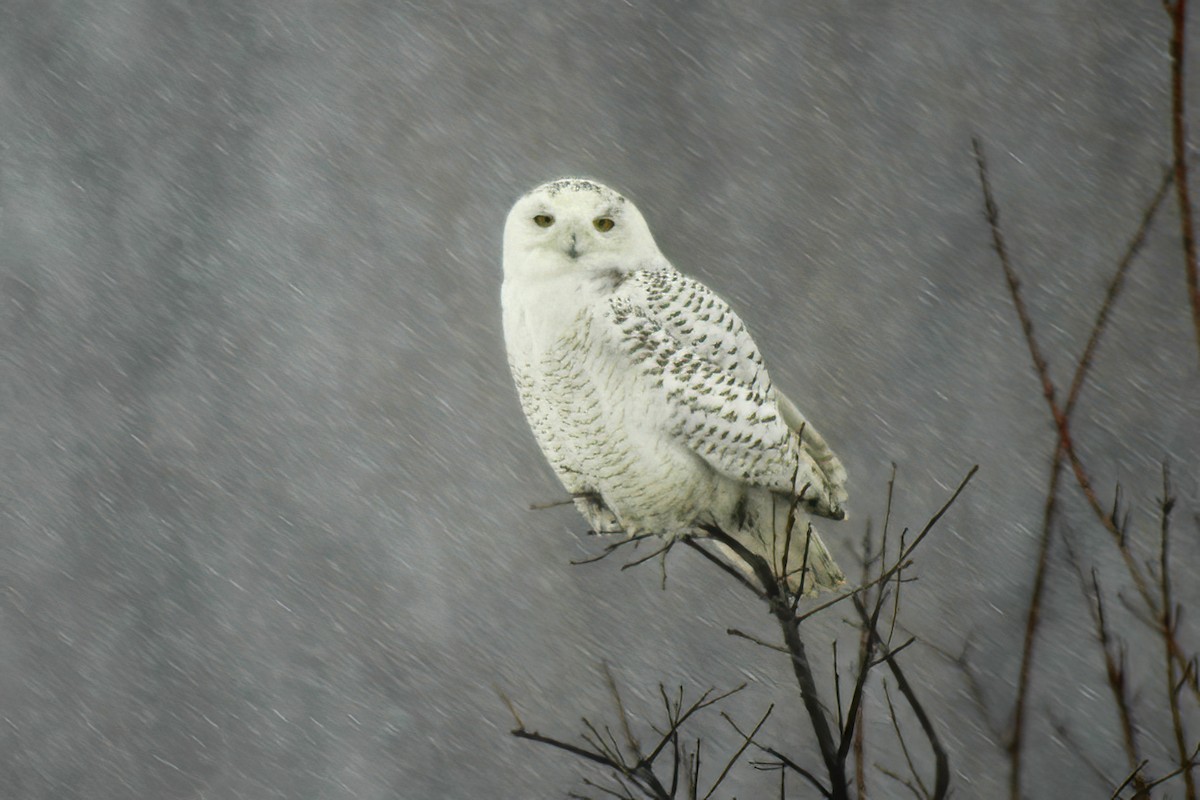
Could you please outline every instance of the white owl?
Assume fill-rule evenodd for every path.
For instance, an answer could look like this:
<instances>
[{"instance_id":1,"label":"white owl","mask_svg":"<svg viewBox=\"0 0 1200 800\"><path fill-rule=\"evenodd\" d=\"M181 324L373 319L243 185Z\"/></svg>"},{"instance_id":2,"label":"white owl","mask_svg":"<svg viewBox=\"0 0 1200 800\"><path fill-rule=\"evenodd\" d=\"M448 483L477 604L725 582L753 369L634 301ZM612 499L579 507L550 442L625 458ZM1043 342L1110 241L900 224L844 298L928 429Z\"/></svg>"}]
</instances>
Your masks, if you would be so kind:
<instances>
[{"instance_id":1,"label":"white owl","mask_svg":"<svg viewBox=\"0 0 1200 800\"><path fill-rule=\"evenodd\" d=\"M606 186L584 179L561 179L539 186L518 200L507 217L503 242L503 323L509 362L523 407L539 445L582 514L597 532L679 536L702 535L699 525L715 525L753 551L781 565L786 519L797 494L805 487L803 510L834 519L844 518L846 471L821 436L770 380L759 351L739 317L709 288L677 271L660 252L640 211L627 199ZM842 574L815 532L808 546L806 595L841 584ZM799 586L805 547L803 523L795 526L788 564L793 591Z\"/></svg>"}]
</instances>

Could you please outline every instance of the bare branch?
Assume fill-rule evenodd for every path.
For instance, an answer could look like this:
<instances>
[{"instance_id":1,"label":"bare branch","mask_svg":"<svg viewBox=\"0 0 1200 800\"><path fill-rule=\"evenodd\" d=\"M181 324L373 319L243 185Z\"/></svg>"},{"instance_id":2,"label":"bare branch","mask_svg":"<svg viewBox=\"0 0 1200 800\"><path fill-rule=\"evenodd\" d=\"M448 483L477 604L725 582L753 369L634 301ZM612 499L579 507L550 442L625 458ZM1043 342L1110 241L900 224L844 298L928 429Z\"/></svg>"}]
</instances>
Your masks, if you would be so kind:
<instances>
[{"instance_id":1,"label":"bare branch","mask_svg":"<svg viewBox=\"0 0 1200 800\"><path fill-rule=\"evenodd\" d=\"M851 590L809 610L797 618L797 623L801 623L809 617L858 594L870 587L887 581L900 571L911 565L911 555L934 526L954 503L978 470L980 466L974 465L962 480L952 495L930 519L912 543L902 549L895 562L874 581Z\"/></svg>"},{"instance_id":2,"label":"bare branch","mask_svg":"<svg viewBox=\"0 0 1200 800\"><path fill-rule=\"evenodd\" d=\"M898 774L881 765L876 764L876 768L883 774L892 779L909 790L917 800L925 800L929 795L922 795L912 783Z\"/></svg>"},{"instance_id":3,"label":"bare branch","mask_svg":"<svg viewBox=\"0 0 1200 800\"><path fill-rule=\"evenodd\" d=\"M705 529L711 537L725 546L752 568L772 613L780 626L800 692L802 701L829 776L831 794L835 797L845 797L847 792L845 774L827 717L817 692L815 679L807 658L806 648L800 637L787 592L786 581L777 580L768 561L750 551L738 541L714 526Z\"/></svg>"},{"instance_id":4,"label":"bare branch","mask_svg":"<svg viewBox=\"0 0 1200 800\"><path fill-rule=\"evenodd\" d=\"M1110 645L1114 641L1107 623L1103 595L1096 570L1092 569L1089 583L1071 543L1070 537L1064 537L1069 561L1073 566L1079 581L1081 592L1086 600L1100 646L1104 657L1106 676L1121 726L1123 742L1129 764L1132 769L1142 761L1137 744L1131 704L1126 680L1124 650L1117 642L1118 655L1114 656ZM1138 789L1144 789L1144 782L1135 768L1131 775Z\"/></svg>"},{"instance_id":5,"label":"bare branch","mask_svg":"<svg viewBox=\"0 0 1200 800\"><path fill-rule=\"evenodd\" d=\"M1172 26L1170 44L1171 68L1171 132L1174 172L1184 257L1186 282L1198 347L1200 347L1200 272L1197 265L1197 250L1188 178L1186 116L1184 83L1185 73L1185 34L1187 15L1187 0L1174 0L1167 6Z\"/></svg>"},{"instance_id":6,"label":"bare branch","mask_svg":"<svg viewBox=\"0 0 1200 800\"><path fill-rule=\"evenodd\" d=\"M1011 264L999 223L999 212L992 193L986 161L980 141L974 137L973 143L984 200L984 208L996 250L1033 364L1058 433L1058 440L1051 468L1036 570L1032 589L1014 711L1013 733L1008 746L1010 761L1010 798L1019 798L1023 733L1034 647L1040 616L1041 599L1045 583L1047 561L1056 510L1060 469L1064 457L1069 461L1076 479L1093 512L1114 538L1137 588L1151 613L1156 613L1155 603L1144 576L1126 545L1124 527L1117 520L1117 506L1108 514L1101 507L1072 441L1069 422L1099 339L1107 325L1111 309L1123 285L1125 274L1142 244L1151 221L1163 199L1169 180L1164 178L1142 218L1141 223L1118 266L1076 369L1065 409L1060 408L1055 398L1055 388L1033 330L1033 325L1020 290L1020 282ZM1170 658L1181 663L1186 659L1172 634L1169 640Z\"/></svg>"},{"instance_id":7,"label":"bare branch","mask_svg":"<svg viewBox=\"0 0 1200 800\"><path fill-rule=\"evenodd\" d=\"M708 560L733 578L761 599L765 598L763 592L757 587L741 572L705 548L692 538L684 538L683 543L699 553Z\"/></svg>"},{"instance_id":8,"label":"bare branch","mask_svg":"<svg viewBox=\"0 0 1200 800\"><path fill-rule=\"evenodd\" d=\"M882 589L877 595L873 608L868 618L865 612L865 606L859 598L855 598L855 605L859 610L868 634L866 650L861 655L854 687L838 753L839 759L844 762L848 754L853 740L854 726L859 717L858 712L861 704L867 678L874 664L873 657L877 638L874 633L878 619L883 607L886 594Z\"/></svg>"},{"instance_id":9,"label":"bare branch","mask_svg":"<svg viewBox=\"0 0 1200 800\"><path fill-rule=\"evenodd\" d=\"M941 744L927 712L917 697L898 661L880 638L877 630L872 626L871 633L895 680L898 688L916 717L935 757L935 774L934 787L931 797L937 800L945 798L949 790L949 766L948 757ZM856 598L855 606L863 620L868 619L865 607Z\"/></svg>"},{"instance_id":10,"label":"bare branch","mask_svg":"<svg viewBox=\"0 0 1200 800\"><path fill-rule=\"evenodd\" d=\"M542 734L522 728L518 728L509 732L515 737L545 744L565 751L584 759L603 766L620 771L623 767L605 756Z\"/></svg>"},{"instance_id":11,"label":"bare branch","mask_svg":"<svg viewBox=\"0 0 1200 800\"><path fill-rule=\"evenodd\" d=\"M894 732L899 743L909 771L919 787L921 797L929 797L929 792L918 772L913 761L904 736L899 725L898 717L893 703L888 685L885 678L883 685L887 705Z\"/></svg>"},{"instance_id":12,"label":"bare branch","mask_svg":"<svg viewBox=\"0 0 1200 800\"><path fill-rule=\"evenodd\" d=\"M1185 771L1196 767L1200 762L1200 742L1198 742L1187 763L1168 774L1161 777L1148 783L1146 787L1148 791L1172 779Z\"/></svg>"},{"instance_id":13,"label":"bare branch","mask_svg":"<svg viewBox=\"0 0 1200 800\"><path fill-rule=\"evenodd\" d=\"M1196 800L1197 791L1192 769L1192 759L1188 753L1176 680L1176 660L1173 656L1171 645L1176 627L1175 609L1172 592L1169 550L1171 515L1176 501L1172 493L1168 463L1164 462L1162 469L1163 495L1160 499L1160 564L1158 577L1160 590L1160 629L1163 637L1166 686L1179 767L1183 774L1186 800ZM1176 0L1181 6L1187 0Z\"/></svg>"},{"instance_id":14,"label":"bare branch","mask_svg":"<svg viewBox=\"0 0 1200 800\"><path fill-rule=\"evenodd\" d=\"M622 571L639 565L656 557L661 555L665 556L679 540L675 539L668 539L665 545L647 555L625 564L621 568Z\"/></svg>"},{"instance_id":15,"label":"bare branch","mask_svg":"<svg viewBox=\"0 0 1200 800\"><path fill-rule=\"evenodd\" d=\"M710 697L714 689L707 690L684 712L678 715L662 739L649 755L643 757L642 762L649 764L655 760L669 741L671 736L695 713L723 700L741 691L747 686L743 683L733 689L715 696Z\"/></svg>"},{"instance_id":16,"label":"bare branch","mask_svg":"<svg viewBox=\"0 0 1200 800\"><path fill-rule=\"evenodd\" d=\"M1168 167L1163 173L1155 193L1144 211L1138 227L1128 244L1108 285L1104 299L1098 311L1086 344L1077 363L1064 410L1064 415L1070 417L1075 407L1087 374L1090 369L1100 340L1107 327L1109 316L1123 288L1128 271L1143 245L1155 216L1174 178L1174 171ZM1111 517L1115 521L1118 517L1115 506Z\"/></svg>"},{"instance_id":17,"label":"bare branch","mask_svg":"<svg viewBox=\"0 0 1200 800\"><path fill-rule=\"evenodd\" d=\"M703 800L709 800L719 786L723 782L732 766L752 742L754 737L765 723L773 711L773 703L767 710L749 734L739 734L743 736L743 743L730 758L726 765L710 788L709 792L704 796ZM726 713L722 712L722 717L737 730L737 727Z\"/></svg>"},{"instance_id":18,"label":"bare branch","mask_svg":"<svg viewBox=\"0 0 1200 800\"><path fill-rule=\"evenodd\" d=\"M620 541L606 545L600 553L583 559L575 560L570 561L571 565L576 566L593 563L601 560L607 557L620 548L632 544L636 544L645 539L653 537L653 534L641 534L622 539Z\"/></svg>"},{"instance_id":19,"label":"bare branch","mask_svg":"<svg viewBox=\"0 0 1200 800\"><path fill-rule=\"evenodd\" d=\"M737 629L730 628L725 631L729 635L745 639L755 644L775 651L784 654L790 655L789 651L783 647L760 639Z\"/></svg>"},{"instance_id":20,"label":"bare branch","mask_svg":"<svg viewBox=\"0 0 1200 800\"><path fill-rule=\"evenodd\" d=\"M630 722L614 677L608 664L605 660L602 664L602 669L607 684L614 701L626 740L627 747L635 756L641 753L640 744L632 732Z\"/></svg>"}]
</instances>

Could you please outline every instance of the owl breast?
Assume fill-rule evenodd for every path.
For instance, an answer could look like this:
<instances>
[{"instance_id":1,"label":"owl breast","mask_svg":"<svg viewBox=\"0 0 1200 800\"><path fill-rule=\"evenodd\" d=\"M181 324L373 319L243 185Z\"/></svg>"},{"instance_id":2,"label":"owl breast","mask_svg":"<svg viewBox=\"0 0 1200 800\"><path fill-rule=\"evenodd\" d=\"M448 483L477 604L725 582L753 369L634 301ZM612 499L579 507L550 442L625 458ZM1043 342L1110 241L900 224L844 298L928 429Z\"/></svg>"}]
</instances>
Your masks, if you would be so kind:
<instances>
[{"instance_id":1,"label":"owl breast","mask_svg":"<svg viewBox=\"0 0 1200 800\"><path fill-rule=\"evenodd\" d=\"M513 319L513 330L508 329L510 362L522 404L540 447L566 489L574 495L596 494L616 516L620 527L629 534L683 535L695 526L729 491L724 482L676 437L668 433L679 423L652 385L657 378L613 348L602 327L613 324L586 304L554 331L543 329L527 315L523 324Z\"/></svg>"}]
</instances>

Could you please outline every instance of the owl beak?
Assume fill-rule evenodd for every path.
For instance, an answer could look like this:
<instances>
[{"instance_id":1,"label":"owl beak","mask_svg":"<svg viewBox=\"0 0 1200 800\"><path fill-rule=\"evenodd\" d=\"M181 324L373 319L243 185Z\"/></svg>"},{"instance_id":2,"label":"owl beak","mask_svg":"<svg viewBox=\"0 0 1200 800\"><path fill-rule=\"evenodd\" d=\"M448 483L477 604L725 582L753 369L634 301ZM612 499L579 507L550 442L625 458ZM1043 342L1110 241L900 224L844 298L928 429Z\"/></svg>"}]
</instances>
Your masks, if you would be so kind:
<instances>
[{"instance_id":1,"label":"owl beak","mask_svg":"<svg viewBox=\"0 0 1200 800\"><path fill-rule=\"evenodd\" d=\"M579 255L577 248L577 238L576 234L572 234L570 240L570 245L567 252L570 258L577 259Z\"/></svg>"}]
</instances>

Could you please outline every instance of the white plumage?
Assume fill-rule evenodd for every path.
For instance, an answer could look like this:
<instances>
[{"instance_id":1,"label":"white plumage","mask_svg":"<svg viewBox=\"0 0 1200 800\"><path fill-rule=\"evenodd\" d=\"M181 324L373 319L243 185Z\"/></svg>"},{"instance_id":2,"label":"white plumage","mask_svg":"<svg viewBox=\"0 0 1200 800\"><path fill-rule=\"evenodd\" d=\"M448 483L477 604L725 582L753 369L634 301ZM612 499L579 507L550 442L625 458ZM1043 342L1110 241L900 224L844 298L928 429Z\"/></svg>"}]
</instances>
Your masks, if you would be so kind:
<instances>
[{"instance_id":1,"label":"white plumage","mask_svg":"<svg viewBox=\"0 0 1200 800\"><path fill-rule=\"evenodd\" d=\"M772 385L757 347L737 315L709 288L677 271L659 251L640 211L616 191L588 180L564 179L541 185L517 201L507 219L504 234L503 322L509 361L524 411L542 450L582 514L597 532L677 536L702 535L699 525L716 525L757 553L781 564L785 523L795 496L807 485L802 510L841 520L846 474L840 462L795 406ZM835 586L844 578L816 533L808 545L806 594ZM805 547L803 522L796 525L788 561L791 587L798 588Z\"/></svg>"}]
</instances>

